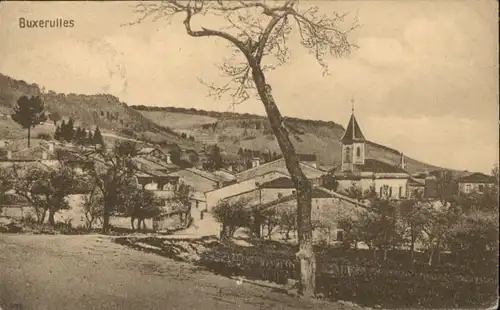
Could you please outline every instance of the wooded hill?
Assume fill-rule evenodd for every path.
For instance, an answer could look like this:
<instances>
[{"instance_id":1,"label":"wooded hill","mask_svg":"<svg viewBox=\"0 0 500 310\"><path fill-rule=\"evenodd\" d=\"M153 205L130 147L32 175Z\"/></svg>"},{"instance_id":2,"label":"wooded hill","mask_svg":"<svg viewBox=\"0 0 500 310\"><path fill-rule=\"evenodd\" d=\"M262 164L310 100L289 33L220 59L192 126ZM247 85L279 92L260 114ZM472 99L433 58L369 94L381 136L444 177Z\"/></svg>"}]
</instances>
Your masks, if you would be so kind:
<instances>
[{"instance_id":1,"label":"wooded hill","mask_svg":"<svg viewBox=\"0 0 500 310\"><path fill-rule=\"evenodd\" d=\"M239 148L255 150L262 152L280 152L279 147L266 117L252 114L242 114L231 112L220 112L171 107L130 106L159 125L167 126L177 131L193 137L198 141L212 144L216 143L231 156L237 156ZM315 154L318 158L318 162L327 169L340 165L341 147L340 139L345 131L343 126L332 121L311 120L286 117L284 122L291 134L291 139L299 153ZM375 158L396 166L400 160L400 151L373 142L368 142L366 152L368 158ZM428 170L437 170L441 168L407 157L406 161L408 170L413 173Z\"/></svg>"},{"instance_id":2,"label":"wooded hill","mask_svg":"<svg viewBox=\"0 0 500 310\"><path fill-rule=\"evenodd\" d=\"M105 132L124 137L142 140L150 140L154 142L164 142L175 143L184 148L200 149L202 145L185 138L171 129L157 124L152 121L114 96L107 94L86 95L78 94L64 94L51 91L46 91L36 84L14 79L0 73L0 113L7 115L11 114L12 110L16 103L18 98L24 95L40 95L45 105L46 112L55 113L66 119L72 118L76 124L86 128L92 129L98 126ZM5 117L1 117L0 122L0 133L3 137L10 138L23 137L24 130Z\"/></svg>"}]
</instances>

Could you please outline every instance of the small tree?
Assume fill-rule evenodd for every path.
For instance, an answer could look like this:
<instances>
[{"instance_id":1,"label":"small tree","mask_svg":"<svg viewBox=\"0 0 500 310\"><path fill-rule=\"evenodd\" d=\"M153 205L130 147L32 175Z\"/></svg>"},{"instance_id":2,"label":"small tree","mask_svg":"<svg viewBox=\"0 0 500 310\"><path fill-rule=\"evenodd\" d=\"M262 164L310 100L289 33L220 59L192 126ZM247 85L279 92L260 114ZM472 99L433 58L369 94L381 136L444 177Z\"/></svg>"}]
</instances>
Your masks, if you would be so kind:
<instances>
[{"instance_id":1,"label":"small tree","mask_svg":"<svg viewBox=\"0 0 500 310\"><path fill-rule=\"evenodd\" d=\"M33 207L38 223L44 223L48 207L47 200L40 196L40 189L42 186L42 180L48 180L48 173L46 170L36 167L25 169L13 165L13 170L15 177L13 187L14 190L17 195L25 199Z\"/></svg>"},{"instance_id":2,"label":"small tree","mask_svg":"<svg viewBox=\"0 0 500 310\"><path fill-rule=\"evenodd\" d=\"M244 199L240 199L238 200L229 202L228 200L223 200L219 201L212 211L213 216L222 226L220 235L221 241L226 242L232 237L237 229L241 227L248 227L251 221L251 213L247 207L247 201Z\"/></svg>"},{"instance_id":3,"label":"small tree","mask_svg":"<svg viewBox=\"0 0 500 310\"><path fill-rule=\"evenodd\" d=\"M104 140L100 130L99 127L97 127L94 133L93 140L93 144L95 145L99 145L104 146Z\"/></svg>"},{"instance_id":4,"label":"small tree","mask_svg":"<svg viewBox=\"0 0 500 310\"><path fill-rule=\"evenodd\" d=\"M54 113L50 113L49 118L52 122L53 121L55 127L58 124L56 123L62 119L61 115L57 112L52 112Z\"/></svg>"},{"instance_id":5,"label":"small tree","mask_svg":"<svg viewBox=\"0 0 500 310\"><path fill-rule=\"evenodd\" d=\"M146 227L145 219L158 217L161 213L159 200L152 191L148 190L133 185L129 185L128 190L121 191L120 201L123 201L123 210L119 211L122 215L131 218L131 226L134 231L136 229L134 225L136 219L138 222L137 229L141 229L141 223L144 231Z\"/></svg>"},{"instance_id":6,"label":"small tree","mask_svg":"<svg viewBox=\"0 0 500 310\"><path fill-rule=\"evenodd\" d=\"M28 147L30 147L31 129L36 126L47 120L44 109L44 104L40 96L35 96L29 97L25 96L21 96L17 101L17 105L14 109L14 113L12 116L13 120L24 128L28 130Z\"/></svg>"},{"instance_id":7,"label":"small tree","mask_svg":"<svg viewBox=\"0 0 500 310\"><path fill-rule=\"evenodd\" d=\"M98 186L103 196L104 205L103 216L103 233L107 233L110 227L109 222L111 215L117 211L118 206L124 205L124 200L127 196L123 194L129 189L129 185L137 183L134 177L137 168L132 159L137 155L137 146L132 142L128 141L116 142L113 149L108 151L104 149L98 151L94 154L88 154L97 164L90 170L90 174L95 185Z\"/></svg>"},{"instance_id":8,"label":"small tree","mask_svg":"<svg viewBox=\"0 0 500 310\"><path fill-rule=\"evenodd\" d=\"M413 199L409 200L404 200L399 203L399 211L400 217L399 221L402 227L402 238L409 244L410 250L410 262L413 263L415 255L415 243L423 238L423 228L431 216L432 212L429 202L425 201L416 194Z\"/></svg>"},{"instance_id":9,"label":"small tree","mask_svg":"<svg viewBox=\"0 0 500 310\"><path fill-rule=\"evenodd\" d=\"M191 214L192 202L191 200L193 196L193 189L188 185L180 181L176 186L174 190L174 196L172 200L177 203L183 206L184 212L184 225L188 226L191 221Z\"/></svg>"},{"instance_id":10,"label":"small tree","mask_svg":"<svg viewBox=\"0 0 500 310\"><path fill-rule=\"evenodd\" d=\"M103 197L99 190L97 186L93 186L91 190L84 196L83 201L81 205L82 212L84 213L85 219L85 226L87 230L91 231L94 224L98 221L102 222L103 212Z\"/></svg>"},{"instance_id":11,"label":"small tree","mask_svg":"<svg viewBox=\"0 0 500 310\"><path fill-rule=\"evenodd\" d=\"M428 266L433 265L436 254L439 263L440 257L441 251L446 242L449 237L451 227L453 227L459 218L458 211L454 206L444 206L441 208L436 208L431 206L428 211L428 215L422 230L425 234L423 238L425 244L429 255Z\"/></svg>"},{"instance_id":12,"label":"small tree","mask_svg":"<svg viewBox=\"0 0 500 310\"><path fill-rule=\"evenodd\" d=\"M216 170L222 168L223 162L223 160L219 146L215 145L210 145L206 150L207 160L205 164L205 168L208 170Z\"/></svg>"},{"instance_id":13,"label":"small tree","mask_svg":"<svg viewBox=\"0 0 500 310\"><path fill-rule=\"evenodd\" d=\"M14 185L14 189L17 194L25 198L33 207L37 216L39 223L43 223L48 211L48 220L50 225L55 225L55 221L54 217L57 212L64 209L69 209L69 205L65 198L74 191L75 177L73 170L63 164L59 164L57 168L49 170L37 167L28 169L24 171L16 167L14 171L16 175L16 181Z\"/></svg>"},{"instance_id":14,"label":"small tree","mask_svg":"<svg viewBox=\"0 0 500 310\"><path fill-rule=\"evenodd\" d=\"M7 192L11 190L13 187L14 180L14 176L11 169L0 167L0 214L5 203L7 195Z\"/></svg>"},{"instance_id":15,"label":"small tree","mask_svg":"<svg viewBox=\"0 0 500 310\"><path fill-rule=\"evenodd\" d=\"M272 238L272 234L275 229L281 224L281 219L279 213L276 209L277 208L269 208L264 211L263 210L263 215L264 219L263 224L266 228L267 237L269 240Z\"/></svg>"},{"instance_id":16,"label":"small tree","mask_svg":"<svg viewBox=\"0 0 500 310\"><path fill-rule=\"evenodd\" d=\"M292 232L296 232L297 230L297 215L296 208L292 206L285 206L278 211L279 220L280 222L279 227L280 225L281 230L285 231L285 241L288 241L290 238L290 233Z\"/></svg>"}]
</instances>

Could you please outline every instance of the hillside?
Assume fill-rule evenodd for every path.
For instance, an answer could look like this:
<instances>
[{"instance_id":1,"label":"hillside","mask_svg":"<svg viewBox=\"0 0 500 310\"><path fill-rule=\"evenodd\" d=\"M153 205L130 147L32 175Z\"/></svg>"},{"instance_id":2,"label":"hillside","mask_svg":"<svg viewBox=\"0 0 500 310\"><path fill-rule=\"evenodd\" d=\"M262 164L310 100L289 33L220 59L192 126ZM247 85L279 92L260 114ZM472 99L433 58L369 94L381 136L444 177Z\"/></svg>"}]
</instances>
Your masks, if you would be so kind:
<instances>
[{"instance_id":1,"label":"hillside","mask_svg":"<svg viewBox=\"0 0 500 310\"><path fill-rule=\"evenodd\" d=\"M175 143L184 148L200 149L202 144L185 139L168 127L159 125L128 106L117 98L108 94L85 95L77 94L63 94L50 91L42 91L40 86L11 78L0 73L0 114L4 114L0 119L0 134L6 138L13 138L24 137L24 131L5 115L10 115L18 98L23 95L40 95L44 101L46 110L51 113L57 113L64 118L73 118L77 124L82 125L86 128L100 127L104 133L142 140L150 140L156 142L164 141L170 143ZM48 126L45 131L53 133L53 127ZM43 125L41 128L35 129L34 136L36 135L36 130L43 131Z\"/></svg>"},{"instance_id":2,"label":"hillside","mask_svg":"<svg viewBox=\"0 0 500 310\"><path fill-rule=\"evenodd\" d=\"M131 106L135 109L161 126L168 126L179 132L194 136L196 141L207 143L216 143L229 154L236 156L240 148L263 151L280 152L279 147L266 118L262 116L229 112L219 112L169 107L157 107ZM341 150L340 140L345 130L342 125L332 122L309 120L294 118L285 118L285 124L291 133L291 139L299 153L311 153L316 155L320 164L326 168L339 165ZM398 164L400 160L400 152L393 149L370 141L367 146L367 158L375 158L394 165ZM407 169L411 172L420 172L426 170L442 169L408 157L406 157Z\"/></svg>"}]
</instances>

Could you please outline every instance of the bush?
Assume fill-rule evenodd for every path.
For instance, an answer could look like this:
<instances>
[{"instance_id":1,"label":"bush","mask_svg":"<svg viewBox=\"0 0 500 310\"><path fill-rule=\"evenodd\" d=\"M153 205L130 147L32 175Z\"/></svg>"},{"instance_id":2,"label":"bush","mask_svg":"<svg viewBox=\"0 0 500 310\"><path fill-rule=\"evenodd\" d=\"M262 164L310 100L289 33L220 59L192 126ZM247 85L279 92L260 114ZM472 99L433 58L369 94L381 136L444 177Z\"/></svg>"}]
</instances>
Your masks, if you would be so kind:
<instances>
[{"instance_id":1,"label":"bush","mask_svg":"<svg viewBox=\"0 0 500 310\"><path fill-rule=\"evenodd\" d=\"M51 140L52 138L53 137L49 134L45 133L39 133L37 136L38 139L45 140Z\"/></svg>"},{"instance_id":2,"label":"bush","mask_svg":"<svg viewBox=\"0 0 500 310\"><path fill-rule=\"evenodd\" d=\"M237 275L244 276L248 278L259 279L265 280L281 284L286 284L288 279L297 279L296 273L298 261L292 256L277 252L264 252L265 254L252 248L234 248L226 247L222 245L204 253L201 258L200 264L206 267L216 273L223 275Z\"/></svg>"}]
</instances>

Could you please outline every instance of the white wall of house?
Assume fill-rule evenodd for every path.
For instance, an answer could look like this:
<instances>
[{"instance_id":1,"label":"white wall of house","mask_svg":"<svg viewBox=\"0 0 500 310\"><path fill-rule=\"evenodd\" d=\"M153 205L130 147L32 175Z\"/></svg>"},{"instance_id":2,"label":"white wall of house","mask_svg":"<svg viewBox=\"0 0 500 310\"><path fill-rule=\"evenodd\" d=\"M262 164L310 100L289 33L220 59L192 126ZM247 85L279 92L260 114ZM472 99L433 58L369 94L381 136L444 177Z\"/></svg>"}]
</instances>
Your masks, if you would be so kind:
<instances>
[{"instance_id":1,"label":"white wall of house","mask_svg":"<svg viewBox=\"0 0 500 310\"><path fill-rule=\"evenodd\" d=\"M247 180L234 184L211 191L205 192L206 201L207 205L207 210L210 211L220 200L246 192L256 189L257 187L256 182L261 184L278 178L283 176L283 174L276 172L270 172L270 173L263 175Z\"/></svg>"},{"instance_id":2,"label":"white wall of house","mask_svg":"<svg viewBox=\"0 0 500 310\"><path fill-rule=\"evenodd\" d=\"M473 192L482 193L486 188L490 188L494 187L494 183L464 183L460 182L459 185L459 192L462 193L468 194Z\"/></svg>"},{"instance_id":3,"label":"white wall of house","mask_svg":"<svg viewBox=\"0 0 500 310\"><path fill-rule=\"evenodd\" d=\"M388 191L387 195L391 198L395 198L397 199L407 197L407 189L408 179L404 178L377 178L373 180L372 178L361 178L363 179L354 181L355 186L360 187L364 191L369 189L374 186L377 193L380 197L381 189L384 196L385 195L384 186L388 186ZM339 190L343 189L345 190L353 186L353 180L339 180Z\"/></svg>"}]
</instances>

